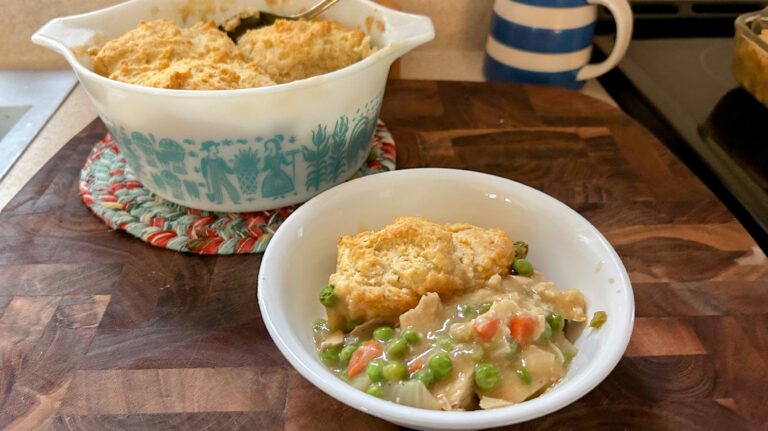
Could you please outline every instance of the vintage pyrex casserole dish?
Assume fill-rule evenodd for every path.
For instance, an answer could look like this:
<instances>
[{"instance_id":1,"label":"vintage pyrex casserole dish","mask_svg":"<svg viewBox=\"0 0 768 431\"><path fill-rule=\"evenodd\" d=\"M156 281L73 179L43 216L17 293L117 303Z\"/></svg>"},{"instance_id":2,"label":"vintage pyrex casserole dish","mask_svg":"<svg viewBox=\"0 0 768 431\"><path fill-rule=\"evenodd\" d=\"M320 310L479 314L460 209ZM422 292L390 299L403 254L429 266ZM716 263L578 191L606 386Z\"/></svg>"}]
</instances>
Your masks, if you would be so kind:
<instances>
[{"instance_id":1,"label":"vintage pyrex casserole dish","mask_svg":"<svg viewBox=\"0 0 768 431\"><path fill-rule=\"evenodd\" d=\"M35 33L31 40L64 55L92 100L100 116L117 141L128 165L147 188L166 200L197 209L233 212L264 210L299 203L351 177L366 159L380 108L390 65L400 56L434 37L433 25L427 17L394 11L367 0L344 0L323 14L349 28L361 28L369 34L377 51L358 63L330 73L284 84L259 88L211 91L158 89L119 82L93 73L86 49L121 35L135 27L140 20L170 18L181 24L190 25L199 20L221 21L246 8L257 8L281 14L295 13L314 4L315 0L270 1L266 0L134 0L87 14L53 19ZM222 167L217 178L205 178L201 169L204 161L211 167L211 160Z\"/></svg>"}]
</instances>

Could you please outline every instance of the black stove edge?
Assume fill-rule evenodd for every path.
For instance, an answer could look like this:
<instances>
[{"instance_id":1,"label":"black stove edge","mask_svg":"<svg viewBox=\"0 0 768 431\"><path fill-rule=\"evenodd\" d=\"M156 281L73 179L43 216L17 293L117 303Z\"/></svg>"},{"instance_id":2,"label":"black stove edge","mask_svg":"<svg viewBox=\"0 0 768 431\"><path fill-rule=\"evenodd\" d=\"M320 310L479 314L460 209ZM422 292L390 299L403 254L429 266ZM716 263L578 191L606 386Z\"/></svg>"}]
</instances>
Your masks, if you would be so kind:
<instances>
[{"instance_id":1,"label":"black stove edge","mask_svg":"<svg viewBox=\"0 0 768 431\"><path fill-rule=\"evenodd\" d=\"M637 39L681 38L700 37L734 37L734 20L736 16L730 17L702 18L652 19L635 19L632 38ZM612 35L616 33L615 21L611 20L597 21L595 31L596 35Z\"/></svg>"},{"instance_id":2,"label":"black stove edge","mask_svg":"<svg viewBox=\"0 0 768 431\"><path fill-rule=\"evenodd\" d=\"M621 108L626 113L649 130L705 184L713 193L734 215L752 237L764 253L768 252L768 231L764 230L748 211L725 186L703 160L663 117L618 68L614 69L597 79ZM605 59L605 55L598 49L593 49L593 61L601 61Z\"/></svg>"}]
</instances>

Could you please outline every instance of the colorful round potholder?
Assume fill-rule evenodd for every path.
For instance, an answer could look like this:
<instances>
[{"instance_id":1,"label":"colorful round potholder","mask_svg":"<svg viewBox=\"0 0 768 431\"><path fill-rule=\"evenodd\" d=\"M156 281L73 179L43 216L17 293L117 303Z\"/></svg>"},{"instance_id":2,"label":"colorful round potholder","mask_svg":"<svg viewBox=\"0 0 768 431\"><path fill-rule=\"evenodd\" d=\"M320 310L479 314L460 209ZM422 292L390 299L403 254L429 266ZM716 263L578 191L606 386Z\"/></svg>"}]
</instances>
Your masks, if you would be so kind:
<instances>
[{"instance_id":1,"label":"colorful round potholder","mask_svg":"<svg viewBox=\"0 0 768 431\"><path fill-rule=\"evenodd\" d=\"M263 252L271 238L280 225L299 205L250 213L223 213L192 209L165 200L146 189L126 166L125 160L112 137L108 133L92 150L81 172L79 193L86 206L110 228L124 231L152 245L177 251L199 254L214 255L242 254ZM353 178L394 170L396 162L396 147L391 135L379 119L374 135L369 157Z\"/></svg>"}]
</instances>

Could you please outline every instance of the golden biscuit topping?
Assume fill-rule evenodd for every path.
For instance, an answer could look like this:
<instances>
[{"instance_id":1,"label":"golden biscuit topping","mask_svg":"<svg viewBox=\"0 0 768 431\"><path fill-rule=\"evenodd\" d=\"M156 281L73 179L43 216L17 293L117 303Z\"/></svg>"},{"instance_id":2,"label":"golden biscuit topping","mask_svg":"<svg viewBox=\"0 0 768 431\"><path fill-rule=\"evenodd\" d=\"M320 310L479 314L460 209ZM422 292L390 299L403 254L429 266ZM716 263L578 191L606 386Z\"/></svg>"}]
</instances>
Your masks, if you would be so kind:
<instances>
[{"instance_id":1,"label":"golden biscuit topping","mask_svg":"<svg viewBox=\"0 0 768 431\"><path fill-rule=\"evenodd\" d=\"M439 293L441 298L448 298L480 287L494 275L507 274L514 259L513 241L500 229L485 229L470 225L440 225L420 217L400 217L380 231L372 232L363 232L353 236L341 236L339 240L336 272L330 276L330 283L335 286L334 294L341 300L334 310L335 316L328 315L330 320L339 319L366 320L379 317L394 322L400 314L416 306L422 296L432 292Z\"/></svg>"},{"instance_id":2,"label":"golden biscuit topping","mask_svg":"<svg viewBox=\"0 0 768 431\"><path fill-rule=\"evenodd\" d=\"M369 37L360 29L350 30L333 21L294 21L278 20L272 25L249 31L239 39L238 45L247 59L263 68L276 83L284 83L330 72L360 61L371 53Z\"/></svg>"},{"instance_id":3,"label":"golden biscuit topping","mask_svg":"<svg viewBox=\"0 0 768 431\"><path fill-rule=\"evenodd\" d=\"M369 38L360 30L350 30L333 21L277 21L274 25L247 32L237 45L211 21L201 22L187 28L181 27L168 18L139 23L138 27L107 43L101 48L93 47L88 50L96 73L119 81L151 87L173 89L219 90L258 87L288 82L321 74L345 67L366 57L371 51Z\"/></svg>"}]
</instances>

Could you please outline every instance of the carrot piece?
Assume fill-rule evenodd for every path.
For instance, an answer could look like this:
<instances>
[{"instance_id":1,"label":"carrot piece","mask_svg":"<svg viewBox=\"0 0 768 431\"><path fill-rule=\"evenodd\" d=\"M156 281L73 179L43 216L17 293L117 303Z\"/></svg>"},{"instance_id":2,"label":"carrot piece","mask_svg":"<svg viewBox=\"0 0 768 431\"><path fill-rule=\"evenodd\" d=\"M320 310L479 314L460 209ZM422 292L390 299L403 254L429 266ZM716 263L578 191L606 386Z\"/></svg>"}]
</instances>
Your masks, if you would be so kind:
<instances>
[{"instance_id":1,"label":"carrot piece","mask_svg":"<svg viewBox=\"0 0 768 431\"><path fill-rule=\"evenodd\" d=\"M412 373L417 371L423 368L424 367L424 363L420 361L415 361L410 365L409 370Z\"/></svg>"},{"instance_id":2,"label":"carrot piece","mask_svg":"<svg viewBox=\"0 0 768 431\"><path fill-rule=\"evenodd\" d=\"M498 329L500 322L498 318L494 317L488 318L483 318L482 316L474 321L472 328L476 335L485 341L490 341L496 333Z\"/></svg>"},{"instance_id":3,"label":"carrot piece","mask_svg":"<svg viewBox=\"0 0 768 431\"><path fill-rule=\"evenodd\" d=\"M528 315L516 315L510 320L509 327L511 335L519 344L523 345L529 342L532 337L536 323L534 318Z\"/></svg>"},{"instance_id":4,"label":"carrot piece","mask_svg":"<svg viewBox=\"0 0 768 431\"><path fill-rule=\"evenodd\" d=\"M353 377L362 372L370 361L378 356L382 354L382 345L374 339L369 340L354 352L350 359L348 367L348 376Z\"/></svg>"}]
</instances>

